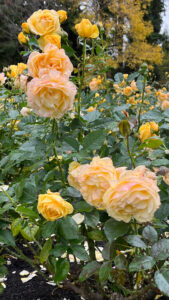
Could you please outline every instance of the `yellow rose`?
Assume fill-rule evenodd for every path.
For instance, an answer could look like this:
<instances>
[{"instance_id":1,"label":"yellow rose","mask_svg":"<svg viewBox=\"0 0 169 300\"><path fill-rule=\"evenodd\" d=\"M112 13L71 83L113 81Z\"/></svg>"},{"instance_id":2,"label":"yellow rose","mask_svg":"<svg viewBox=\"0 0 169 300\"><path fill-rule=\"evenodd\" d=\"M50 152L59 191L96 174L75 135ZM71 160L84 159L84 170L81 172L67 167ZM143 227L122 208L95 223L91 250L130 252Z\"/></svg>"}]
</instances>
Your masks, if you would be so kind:
<instances>
[{"instance_id":1,"label":"yellow rose","mask_svg":"<svg viewBox=\"0 0 169 300\"><path fill-rule=\"evenodd\" d=\"M60 31L60 24L59 17L56 11L54 10L39 10L35 12L34 12L27 21L30 31L33 33L41 36L42 35L48 34L52 32L59 33Z\"/></svg>"},{"instance_id":2,"label":"yellow rose","mask_svg":"<svg viewBox=\"0 0 169 300\"><path fill-rule=\"evenodd\" d=\"M127 96L130 96L132 93L132 88L129 86L127 86L127 87L123 89L123 94Z\"/></svg>"},{"instance_id":3,"label":"yellow rose","mask_svg":"<svg viewBox=\"0 0 169 300\"><path fill-rule=\"evenodd\" d=\"M75 28L79 35L84 38L97 38L99 35L99 30L97 26L98 25L92 25L90 21L87 19L82 19L82 21L78 24L75 25Z\"/></svg>"},{"instance_id":4,"label":"yellow rose","mask_svg":"<svg viewBox=\"0 0 169 300\"><path fill-rule=\"evenodd\" d=\"M128 74L123 74L123 78L126 80L128 78Z\"/></svg>"},{"instance_id":5,"label":"yellow rose","mask_svg":"<svg viewBox=\"0 0 169 300\"><path fill-rule=\"evenodd\" d=\"M105 193L103 199L104 204L107 211L110 216L119 221L130 222L131 218L133 217L140 223L151 221L154 215L155 211L159 208L160 204L160 198L158 192L159 190L156 184L156 181L152 179L153 177L150 170L146 171L147 169L143 166L141 166L141 170L136 170L123 172L119 180L113 183L109 189Z\"/></svg>"},{"instance_id":6,"label":"yellow rose","mask_svg":"<svg viewBox=\"0 0 169 300\"><path fill-rule=\"evenodd\" d=\"M156 122L152 122L148 123L148 122L140 126L139 131L139 137L142 142L143 142L147 139L153 136L154 136L156 135L152 132L154 131L158 131L159 129L158 124L154 123Z\"/></svg>"},{"instance_id":7,"label":"yellow rose","mask_svg":"<svg viewBox=\"0 0 169 300\"><path fill-rule=\"evenodd\" d=\"M63 199L60 195L60 193L53 193L49 190L48 189L47 194L40 194L38 197L38 204L37 208L39 213L42 214L45 219L49 221L53 221L60 218L64 217L67 215L72 213L73 211L73 206L68 202Z\"/></svg>"},{"instance_id":8,"label":"yellow rose","mask_svg":"<svg viewBox=\"0 0 169 300\"><path fill-rule=\"evenodd\" d=\"M26 33L30 33L29 27L28 23L24 22L23 24L22 22L21 28L22 26L22 30Z\"/></svg>"},{"instance_id":9,"label":"yellow rose","mask_svg":"<svg viewBox=\"0 0 169 300\"><path fill-rule=\"evenodd\" d=\"M80 166L71 172L70 173L74 178L74 182L76 182L76 186L74 185L81 193L83 197L89 204L101 209L105 207L103 203L103 196L105 192L111 185L116 179L116 171L115 167L114 167L111 159L107 157L103 158L98 157L94 157L91 163ZM71 183L70 180L69 183Z\"/></svg>"},{"instance_id":10,"label":"yellow rose","mask_svg":"<svg viewBox=\"0 0 169 300\"><path fill-rule=\"evenodd\" d=\"M72 162L71 162L69 166L69 170L68 181L70 186L72 186L78 190L80 189L80 186L78 182L78 177L80 173L80 171L83 166L84 165L80 165L78 162L74 161Z\"/></svg>"},{"instance_id":11,"label":"yellow rose","mask_svg":"<svg viewBox=\"0 0 169 300\"><path fill-rule=\"evenodd\" d=\"M18 63L17 67L18 69L18 75L23 73L24 70L27 69L27 64L22 63Z\"/></svg>"},{"instance_id":12,"label":"yellow rose","mask_svg":"<svg viewBox=\"0 0 169 300\"><path fill-rule=\"evenodd\" d=\"M8 73L7 71L7 76L10 78L15 78L18 74L18 69L17 65L10 65L9 67L10 71Z\"/></svg>"},{"instance_id":13,"label":"yellow rose","mask_svg":"<svg viewBox=\"0 0 169 300\"><path fill-rule=\"evenodd\" d=\"M95 111L96 109L94 107L90 106L87 110L87 112Z\"/></svg>"},{"instance_id":14,"label":"yellow rose","mask_svg":"<svg viewBox=\"0 0 169 300\"><path fill-rule=\"evenodd\" d=\"M161 91L158 96L158 100L163 101L167 99L167 95L165 93L161 93Z\"/></svg>"},{"instance_id":15,"label":"yellow rose","mask_svg":"<svg viewBox=\"0 0 169 300\"><path fill-rule=\"evenodd\" d=\"M21 44L26 44L28 40L29 39L25 36L23 32L20 32L18 35L18 39Z\"/></svg>"},{"instance_id":16,"label":"yellow rose","mask_svg":"<svg viewBox=\"0 0 169 300\"><path fill-rule=\"evenodd\" d=\"M50 43L51 44L57 46L60 50L61 46L61 39L60 35L59 35L55 33L50 33L52 34L49 34L42 36L38 39L38 43L41 50L44 50L45 46Z\"/></svg>"},{"instance_id":17,"label":"yellow rose","mask_svg":"<svg viewBox=\"0 0 169 300\"><path fill-rule=\"evenodd\" d=\"M58 10L60 11L57 11L58 16L59 14L60 23L63 23L67 18L67 12L63 10Z\"/></svg>"},{"instance_id":18,"label":"yellow rose","mask_svg":"<svg viewBox=\"0 0 169 300\"><path fill-rule=\"evenodd\" d=\"M169 101L167 100L165 100L163 101L161 106L162 110L167 110L165 109L169 108Z\"/></svg>"}]
</instances>

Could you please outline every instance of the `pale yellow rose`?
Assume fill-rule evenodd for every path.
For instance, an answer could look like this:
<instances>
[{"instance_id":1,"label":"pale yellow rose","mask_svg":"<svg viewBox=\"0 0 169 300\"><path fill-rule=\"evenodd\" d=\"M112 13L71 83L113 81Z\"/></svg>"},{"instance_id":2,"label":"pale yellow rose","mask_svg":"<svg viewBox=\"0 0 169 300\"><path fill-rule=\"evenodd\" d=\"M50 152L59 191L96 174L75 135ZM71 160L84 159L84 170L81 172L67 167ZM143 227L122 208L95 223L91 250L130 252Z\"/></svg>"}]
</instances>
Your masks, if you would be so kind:
<instances>
[{"instance_id":1,"label":"pale yellow rose","mask_svg":"<svg viewBox=\"0 0 169 300\"><path fill-rule=\"evenodd\" d=\"M57 11L58 16L59 14L60 23L63 23L66 19L67 21L67 12L63 10L58 10L60 11Z\"/></svg>"},{"instance_id":2,"label":"pale yellow rose","mask_svg":"<svg viewBox=\"0 0 169 300\"><path fill-rule=\"evenodd\" d=\"M158 100L163 101L167 99L167 94L160 92L158 96Z\"/></svg>"},{"instance_id":3,"label":"pale yellow rose","mask_svg":"<svg viewBox=\"0 0 169 300\"><path fill-rule=\"evenodd\" d=\"M138 89L135 81L133 80L130 85L133 91L136 91Z\"/></svg>"},{"instance_id":4,"label":"pale yellow rose","mask_svg":"<svg viewBox=\"0 0 169 300\"><path fill-rule=\"evenodd\" d=\"M87 19L82 19L82 21L78 24L75 25L75 28L79 35L84 38L97 38L99 35L99 30L97 26L98 25L92 25L90 21Z\"/></svg>"},{"instance_id":5,"label":"pale yellow rose","mask_svg":"<svg viewBox=\"0 0 169 300\"><path fill-rule=\"evenodd\" d=\"M111 185L116 179L116 171L115 167L114 167L111 159L107 157L103 158L98 157L94 157L90 164L85 164L81 169L80 167L70 174L75 176L75 178L78 185L78 189L79 189L84 199L87 202L91 205L96 207L97 208L103 209L105 206L103 202L103 196L105 192Z\"/></svg>"},{"instance_id":6,"label":"pale yellow rose","mask_svg":"<svg viewBox=\"0 0 169 300\"><path fill-rule=\"evenodd\" d=\"M165 109L169 108L169 101L168 100L164 100L161 105L162 110L167 110Z\"/></svg>"},{"instance_id":7,"label":"pale yellow rose","mask_svg":"<svg viewBox=\"0 0 169 300\"><path fill-rule=\"evenodd\" d=\"M46 45L51 44L57 46L60 50L61 46L61 36L59 34L55 33L50 33L52 34L47 34L43 36L42 36L38 39L38 43L41 50L44 50L45 46L48 46Z\"/></svg>"},{"instance_id":8,"label":"pale yellow rose","mask_svg":"<svg viewBox=\"0 0 169 300\"><path fill-rule=\"evenodd\" d=\"M105 207L109 215L110 216L119 221L130 222L131 218L133 217L140 223L151 221L154 215L155 211L159 208L160 204L160 198L158 192L159 190L156 184L156 181L151 178L155 175L151 175L152 171L146 171L146 169L141 166L140 170L136 168L138 170L130 171L126 171L118 181L114 182L111 186L105 193L103 199Z\"/></svg>"},{"instance_id":9,"label":"pale yellow rose","mask_svg":"<svg viewBox=\"0 0 169 300\"><path fill-rule=\"evenodd\" d=\"M65 76L68 78L70 77L71 73L73 70L73 66L69 58L65 53L66 52L62 49L57 49L59 48L53 45L49 44L44 48L44 53L40 53L36 51L32 52L29 57L28 62L28 72L30 76L35 77L40 77L45 74L48 74L50 70L55 70L59 72L60 74Z\"/></svg>"},{"instance_id":10,"label":"pale yellow rose","mask_svg":"<svg viewBox=\"0 0 169 300\"><path fill-rule=\"evenodd\" d=\"M20 112L23 117L24 115L24 117L29 115L31 111L28 107L23 107Z\"/></svg>"},{"instance_id":11,"label":"pale yellow rose","mask_svg":"<svg viewBox=\"0 0 169 300\"><path fill-rule=\"evenodd\" d=\"M48 34L52 32L59 33L60 31L60 24L59 17L56 11L54 10L38 10L33 13L27 21L30 31L35 34L42 36L43 35Z\"/></svg>"},{"instance_id":12,"label":"pale yellow rose","mask_svg":"<svg viewBox=\"0 0 169 300\"><path fill-rule=\"evenodd\" d=\"M102 80L98 78L93 78L89 84L90 90L93 91L97 90L98 89L100 84L101 84Z\"/></svg>"},{"instance_id":13,"label":"pale yellow rose","mask_svg":"<svg viewBox=\"0 0 169 300\"><path fill-rule=\"evenodd\" d=\"M44 75L42 78L35 78L30 81L27 86L28 105L33 108L33 109L39 116L43 117L60 118L68 111L72 109L75 96L76 92L76 86L65 77L60 75L57 71L51 70L48 75Z\"/></svg>"},{"instance_id":14,"label":"pale yellow rose","mask_svg":"<svg viewBox=\"0 0 169 300\"><path fill-rule=\"evenodd\" d=\"M69 185L77 189L78 190L80 189L80 185L78 181L78 178L82 169L83 169L85 165L80 165L78 162L74 161L70 163L69 168L69 172L68 179Z\"/></svg>"},{"instance_id":15,"label":"pale yellow rose","mask_svg":"<svg viewBox=\"0 0 169 300\"><path fill-rule=\"evenodd\" d=\"M24 22L24 24L23 22L21 26L22 28L22 29L24 32L29 34L30 32L28 23Z\"/></svg>"},{"instance_id":16,"label":"pale yellow rose","mask_svg":"<svg viewBox=\"0 0 169 300\"><path fill-rule=\"evenodd\" d=\"M23 32L20 32L18 35L18 39L21 44L26 44L28 40L29 39L25 36Z\"/></svg>"},{"instance_id":17,"label":"pale yellow rose","mask_svg":"<svg viewBox=\"0 0 169 300\"><path fill-rule=\"evenodd\" d=\"M63 199L60 195L60 193L53 193L49 190L48 189L47 194L40 194L38 197L38 204L37 208L39 213L42 214L45 219L49 221L53 221L60 218L64 217L73 212L73 206L68 202Z\"/></svg>"},{"instance_id":18,"label":"pale yellow rose","mask_svg":"<svg viewBox=\"0 0 169 300\"><path fill-rule=\"evenodd\" d=\"M132 93L132 88L129 86L127 86L127 87L123 89L123 94L126 96L130 96Z\"/></svg>"}]
</instances>

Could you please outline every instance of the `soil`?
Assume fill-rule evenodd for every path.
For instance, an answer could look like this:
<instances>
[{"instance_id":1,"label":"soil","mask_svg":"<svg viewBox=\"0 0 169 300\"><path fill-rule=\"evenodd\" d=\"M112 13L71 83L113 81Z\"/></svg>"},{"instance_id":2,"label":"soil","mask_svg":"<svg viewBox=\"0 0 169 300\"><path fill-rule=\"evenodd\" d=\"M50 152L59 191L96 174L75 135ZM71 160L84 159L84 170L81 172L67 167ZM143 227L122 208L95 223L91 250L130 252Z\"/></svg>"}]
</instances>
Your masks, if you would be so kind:
<instances>
[{"instance_id":1,"label":"soil","mask_svg":"<svg viewBox=\"0 0 169 300\"><path fill-rule=\"evenodd\" d=\"M34 271L28 263L19 259L11 259L11 264L7 266L9 274L8 273L7 280L3 282L5 283L6 287L4 291L0 296L0 300L55 300L81 300L81 297L71 290L66 290L59 288L56 286L52 286L47 283L41 276L36 276L27 282L23 283L21 280L21 277L25 277L18 274L22 271L25 270L30 272ZM25 276L26 277L29 275Z\"/></svg>"}]
</instances>

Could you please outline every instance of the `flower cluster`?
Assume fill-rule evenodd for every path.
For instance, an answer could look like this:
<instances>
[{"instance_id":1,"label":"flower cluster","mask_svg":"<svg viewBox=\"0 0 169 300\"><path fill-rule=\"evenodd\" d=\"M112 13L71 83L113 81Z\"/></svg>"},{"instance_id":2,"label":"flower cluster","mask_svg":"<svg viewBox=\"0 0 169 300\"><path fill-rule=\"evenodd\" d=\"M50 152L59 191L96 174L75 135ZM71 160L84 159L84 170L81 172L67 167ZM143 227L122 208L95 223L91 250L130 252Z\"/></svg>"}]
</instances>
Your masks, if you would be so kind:
<instances>
[{"instance_id":1,"label":"flower cluster","mask_svg":"<svg viewBox=\"0 0 169 300\"><path fill-rule=\"evenodd\" d=\"M139 131L139 137L141 141L142 142L143 142L147 139L153 136L155 136L157 135L153 132L158 132L159 128L158 124L157 124L153 121L149 123L150 122L148 122L140 126Z\"/></svg>"},{"instance_id":2,"label":"flower cluster","mask_svg":"<svg viewBox=\"0 0 169 300\"><path fill-rule=\"evenodd\" d=\"M33 51L30 55L28 61L28 75L34 78L27 84L27 97L28 104L40 117L61 118L68 110L72 109L74 100L76 93L76 87L69 79L70 76L73 70L73 65L63 49L60 49L60 42L58 48L51 40L52 36L60 32L60 18L62 22L67 16L63 13L59 14L53 10L39 10L30 17L27 22L29 29L32 33L41 35L40 41L43 52Z\"/></svg>"},{"instance_id":3,"label":"flower cluster","mask_svg":"<svg viewBox=\"0 0 169 300\"><path fill-rule=\"evenodd\" d=\"M140 223L152 220L154 213L160 205L160 196L159 198L156 175L144 166L139 166L132 170L128 170L124 167L119 168L115 168L111 159L107 157L106 158L94 157L91 163L82 165L76 162L72 162L69 167L69 172L68 181L70 185L80 191L85 201L99 209L105 209L111 217L119 221L129 222L133 216Z\"/></svg>"}]
</instances>

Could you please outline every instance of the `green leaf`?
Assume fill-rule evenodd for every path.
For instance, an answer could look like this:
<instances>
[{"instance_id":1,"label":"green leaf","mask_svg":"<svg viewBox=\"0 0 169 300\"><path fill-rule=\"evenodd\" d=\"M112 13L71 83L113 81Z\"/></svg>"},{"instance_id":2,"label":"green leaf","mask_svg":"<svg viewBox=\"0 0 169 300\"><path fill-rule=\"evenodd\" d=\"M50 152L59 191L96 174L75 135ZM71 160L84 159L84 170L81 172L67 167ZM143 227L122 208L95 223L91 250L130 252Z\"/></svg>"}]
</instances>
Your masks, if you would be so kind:
<instances>
[{"instance_id":1,"label":"green leaf","mask_svg":"<svg viewBox=\"0 0 169 300\"><path fill-rule=\"evenodd\" d=\"M25 239L29 241L34 241L35 236L39 229L39 226L30 224L26 224L28 225L23 228L21 228L20 232Z\"/></svg>"},{"instance_id":2,"label":"green leaf","mask_svg":"<svg viewBox=\"0 0 169 300\"><path fill-rule=\"evenodd\" d=\"M67 217L60 220L59 226L59 230L60 236L66 239L67 240L71 240L78 239L79 237L78 225L76 223L70 216L67 216Z\"/></svg>"},{"instance_id":3,"label":"green leaf","mask_svg":"<svg viewBox=\"0 0 169 300\"><path fill-rule=\"evenodd\" d=\"M74 209L75 207L76 212L80 213L87 212L91 212L93 209L93 207L86 202L84 201L79 201L74 204Z\"/></svg>"},{"instance_id":4,"label":"green leaf","mask_svg":"<svg viewBox=\"0 0 169 300\"><path fill-rule=\"evenodd\" d=\"M8 230L0 230L0 242L4 243L5 244L10 246L15 247L15 241L10 231Z\"/></svg>"},{"instance_id":5,"label":"green leaf","mask_svg":"<svg viewBox=\"0 0 169 300\"><path fill-rule=\"evenodd\" d=\"M8 274L8 270L6 266L2 265L0 267L0 277L3 277L7 275Z\"/></svg>"},{"instance_id":6,"label":"green leaf","mask_svg":"<svg viewBox=\"0 0 169 300\"><path fill-rule=\"evenodd\" d=\"M59 257L63 255L67 250L67 246L66 246L61 243L57 243L59 244L56 244L54 248L50 251L50 254L56 257Z\"/></svg>"},{"instance_id":7,"label":"green leaf","mask_svg":"<svg viewBox=\"0 0 169 300\"><path fill-rule=\"evenodd\" d=\"M69 263L66 259L60 258L59 259L57 262L56 260L55 269L54 281L57 283L64 280L67 276L69 272L70 267Z\"/></svg>"},{"instance_id":8,"label":"green leaf","mask_svg":"<svg viewBox=\"0 0 169 300\"><path fill-rule=\"evenodd\" d=\"M51 221L47 222L47 223L43 225L42 230L42 235L44 239L45 239L51 236L51 234L55 233L56 225L56 221Z\"/></svg>"},{"instance_id":9,"label":"green leaf","mask_svg":"<svg viewBox=\"0 0 169 300\"><path fill-rule=\"evenodd\" d=\"M75 254L75 257L79 258L81 261L87 261L89 260L89 256L84 247L80 245L73 245L72 247L71 245L71 249L74 256Z\"/></svg>"},{"instance_id":10,"label":"green leaf","mask_svg":"<svg viewBox=\"0 0 169 300\"><path fill-rule=\"evenodd\" d=\"M104 227L104 231L106 236L110 243L115 239L126 234L128 232L130 225L123 222L120 222L113 219L109 219L105 224Z\"/></svg>"},{"instance_id":11,"label":"green leaf","mask_svg":"<svg viewBox=\"0 0 169 300\"><path fill-rule=\"evenodd\" d=\"M144 148L145 147L153 149L159 148L160 146L164 144L164 142L160 139L157 137L151 137L153 138L146 139L144 143L142 144L141 144L140 148Z\"/></svg>"},{"instance_id":12,"label":"green leaf","mask_svg":"<svg viewBox=\"0 0 169 300\"><path fill-rule=\"evenodd\" d=\"M156 211L155 216L157 218L161 220L163 220L167 217L169 216L169 203L165 202L163 204L162 202L158 210Z\"/></svg>"},{"instance_id":13,"label":"green leaf","mask_svg":"<svg viewBox=\"0 0 169 300\"><path fill-rule=\"evenodd\" d=\"M34 219L39 218L39 216L36 212L31 209L24 206L25 205L19 205L21 206L17 206L16 211L19 213Z\"/></svg>"},{"instance_id":14,"label":"green leaf","mask_svg":"<svg viewBox=\"0 0 169 300\"><path fill-rule=\"evenodd\" d=\"M115 265L118 269L123 270L127 270L128 263L126 257L122 254L118 255L117 255L114 260Z\"/></svg>"},{"instance_id":15,"label":"green leaf","mask_svg":"<svg viewBox=\"0 0 169 300\"><path fill-rule=\"evenodd\" d=\"M92 111L86 114L83 118L90 123L95 121L98 120L101 114L100 112L96 110L97 111Z\"/></svg>"},{"instance_id":16,"label":"green leaf","mask_svg":"<svg viewBox=\"0 0 169 300\"><path fill-rule=\"evenodd\" d=\"M79 276L79 281L82 282L86 280L88 278L94 274L99 270L100 266L101 265L97 262L95 261L91 261L93 262L89 262L87 265L86 264L83 268Z\"/></svg>"},{"instance_id":17,"label":"green leaf","mask_svg":"<svg viewBox=\"0 0 169 300\"><path fill-rule=\"evenodd\" d=\"M152 166L159 167L164 166L168 167L169 165L169 160L165 158L161 159L156 159L156 160L152 162Z\"/></svg>"},{"instance_id":18,"label":"green leaf","mask_svg":"<svg viewBox=\"0 0 169 300\"><path fill-rule=\"evenodd\" d=\"M100 149L100 148L103 144L105 140L106 136L106 132L105 129L99 129L95 131L90 133L86 136L85 137L83 142L83 146L84 150L88 150L88 151Z\"/></svg>"},{"instance_id":19,"label":"green leaf","mask_svg":"<svg viewBox=\"0 0 169 300\"><path fill-rule=\"evenodd\" d=\"M158 239L158 235L157 231L151 226L150 225L146 226L143 230L142 235L144 238L145 239L151 243L151 244L155 243Z\"/></svg>"},{"instance_id":20,"label":"green leaf","mask_svg":"<svg viewBox=\"0 0 169 300\"><path fill-rule=\"evenodd\" d=\"M67 196L69 196L75 198L81 198L81 193L79 191L72 187L67 187L64 191L64 195ZM78 201L77 203L79 203Z\"/></svg>"},{"instance_id":21,"label":"green leaf","mask_svg":"<svg viewBox=\"0 0 169 300\"><path fill-rule=\"evenodd\" d=\"M97 241L104 241L106 238L104 234L101 230L95 230L88 232L88 234L87 234L90 239Z\"/></svg>"},{"instance_id":22,"label":"green leaf","mask_svg":"<svg viewBox=\"0 0 169 300\"><path fill-rule=\"evenodd\" d=\"M158 123L163 119L163 117L160 111L150 111L144 114L142 114L141 119L141 120L154 121Z\"/></svg>"},{"instance_id":23,"label":"green leaf","mask_svg":"<svg viewBox=\"0 0 169 300\"><path fill-rule=\"evenodd\" d=\"M20 231L21 227L22 219L20 218L15 219L12 223L11 226L12 235L14 236L14 237L18 235Z\"/></svg>"},{"instance_id":24,"label":"green leaf","mask_svg":"<svg viewBox=\"0 0 169 300\"><path fill-rule=\"evenodd\" d=\"M154 279L157 286L159 290L167 296L169 297L169 269L164 268L159 271L156 271L155 274Z\"/></svg>"},{"instance_id":25,"label":"green leaf","mask_svg":"<svg viewBox=\"0 0 169 300\"><path fill-rule=\"evenodd\" d=\"M116 73L114 77L114 78L116 82L119 82L123 81L123 73L118 72L120 73Z\"/></svg>"},{"instance_id":26,"label":"green leaf","mask_svg":"<svg viewBox=\"0 0 169 300\"><path fill-rule=\"evenodd\" d=\"M93 211L89 213L85 213L85 221L84 219L85 224L91 227L95 228L97 225L99 221L99 212L96 210Z\"/></svg>"},{"instance_id":27,"label":"green leaf","mask_svg":"<svg viewBox=\"0 0 169 300\"><path fill-rule=\"evenodd\" d=\"M151 251L151 256L155 258L157 260L166 260L169 256L169 240L164 238L165 239L162 239L157 242L152 246Z\"/></svg>"},{"instance_id":28,"label":"green leaf","mask_svg":"<svg viewBox=\"0 0 169 300\"><path fill-rule=\"evenodd\" d=\"M47 261L49 254L50 251L52 247L52 239L50 239L46 241L41 251L40 256L40 261L42 265L45 261Z\"/></svg>"},{"instance_id":29,"label":"green leaf","mask_svg":"<svg viewBox=\"0 0 169 300\"><path fill-rule=\"evenodd\" d=\"M99 272L99 278L100 282L104 282L107 281L110 274L112 270L112 262L104 262L101 266Z\"/></svg>"},{"instance_id":30,"label":"green leaf","mask_svg":"<svg viewBox=\"0 0 169 300\"><path fill-rule=\"evenodd\" d=\"M70 57L75 53L74 49L69 46L65 45L62 45L62 47L65 51L68 56Z\"/></svg>"},{"instance_id":31,"label":"green leaf","mask_svg":"<svg viewBox=\"0 0 169 300\"><path fill-rule=\"evenodd\" d=\"M142 248L142 249L146 249L147 247L146 245L141 239L138 235L128 235L126 238L125 236L125 240L131 245L135 247Z\"/></svg>"},{"instance_id":32,"label":"green leaf","mask_svg":"<svg viewBox=\"0 0 169 300\"><path fill-rule=\"evenodd\" d=\"M79 145L76 139L75 139L71 137L67 137L69 136L65 137L64 138L64 143L65 141L67 145L71 146L71 148L77 151L79 151ZM70 148L69 150L71 150Z\"/></svg>"},{"instance_id":33,"label":"green leaf","mask_svg":"<svg viewBox=\"0 0 169 300\"><path fill-rule=\"evenodd\" d=\"M129 265L129 272L139 271L152 269L156 262L154 258L150 256L142 256L134 258L132 262Z\"/></svg>"}]
</instances>

